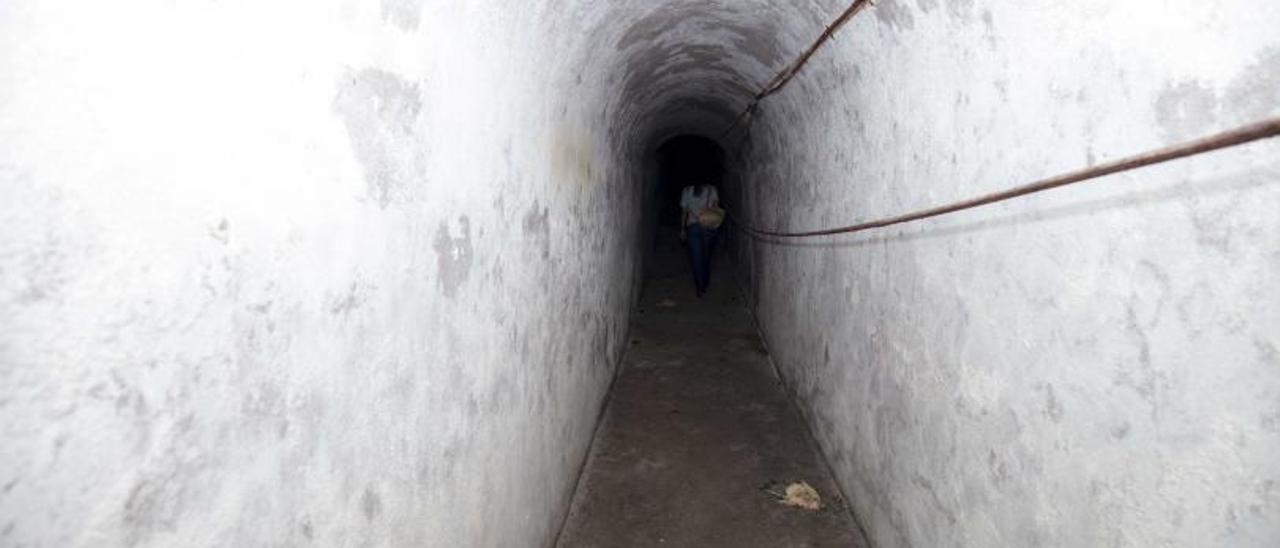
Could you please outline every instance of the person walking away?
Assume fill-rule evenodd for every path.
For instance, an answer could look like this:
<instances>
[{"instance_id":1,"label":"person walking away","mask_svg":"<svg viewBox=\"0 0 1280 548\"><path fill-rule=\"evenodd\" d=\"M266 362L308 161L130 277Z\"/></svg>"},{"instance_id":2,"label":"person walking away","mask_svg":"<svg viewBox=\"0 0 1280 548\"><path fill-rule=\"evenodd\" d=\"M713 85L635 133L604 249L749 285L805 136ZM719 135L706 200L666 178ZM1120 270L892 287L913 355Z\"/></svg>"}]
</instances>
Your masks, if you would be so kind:
<instances>
[{"instance_id":1,"label":"person walking away","mask_svg":"<svg viewBox=\"0 0 1280 548\"><path fill-rule=\"evenodd\" d=\"M682 191L680 202L682 212L681 239L687 242L690 261L697 297L701 298L707 290L710 278L712 259L717 232L716 228L706 226L702 223L700 214L705 210L719 207L718 191L713 184L687 185Z\"/></svg>"}]
</instances>

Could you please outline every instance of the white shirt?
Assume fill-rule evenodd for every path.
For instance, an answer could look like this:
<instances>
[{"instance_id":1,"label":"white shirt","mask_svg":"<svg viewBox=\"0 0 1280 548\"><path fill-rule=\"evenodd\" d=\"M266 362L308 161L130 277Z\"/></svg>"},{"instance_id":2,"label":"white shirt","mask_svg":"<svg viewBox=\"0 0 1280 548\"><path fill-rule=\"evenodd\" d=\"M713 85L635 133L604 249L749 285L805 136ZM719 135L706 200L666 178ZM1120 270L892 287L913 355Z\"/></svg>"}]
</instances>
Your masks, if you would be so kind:
<instances>
[{"instance_id":1,"label":"white shirt","mask_svg":"<svg viewBox=\"0 0 1280 548\"><path fill-rule=\"evenodd\" d=\"M711 185L706 185L701 196L695 195L695 186L686 186L681 193L680 205L684 210L686 226L698 222L697 216L699 212L713 204L718 206L718 192L715 186Z\"/></svg>"}]
</instances>

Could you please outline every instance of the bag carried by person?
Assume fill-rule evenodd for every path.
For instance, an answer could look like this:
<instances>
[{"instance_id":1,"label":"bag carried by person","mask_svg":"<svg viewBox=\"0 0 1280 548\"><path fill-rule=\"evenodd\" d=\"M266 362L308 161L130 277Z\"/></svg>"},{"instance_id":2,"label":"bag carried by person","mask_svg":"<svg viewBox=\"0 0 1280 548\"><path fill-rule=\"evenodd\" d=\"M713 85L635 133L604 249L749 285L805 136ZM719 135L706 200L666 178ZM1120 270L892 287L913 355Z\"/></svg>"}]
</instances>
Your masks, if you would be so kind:
<instances>
[{"instance_id":1,"label":"bag carried by person","mask_svg":"<svg viewBox=\"0 0 1280 548\"><path fill-rule=\"evenodd\" d=\"M705 208L698 212L697 217L698 223L705 228L715 230L723 223L725 216L725 210L719 207L713 206Z\"/></svg>"}]
</instances>

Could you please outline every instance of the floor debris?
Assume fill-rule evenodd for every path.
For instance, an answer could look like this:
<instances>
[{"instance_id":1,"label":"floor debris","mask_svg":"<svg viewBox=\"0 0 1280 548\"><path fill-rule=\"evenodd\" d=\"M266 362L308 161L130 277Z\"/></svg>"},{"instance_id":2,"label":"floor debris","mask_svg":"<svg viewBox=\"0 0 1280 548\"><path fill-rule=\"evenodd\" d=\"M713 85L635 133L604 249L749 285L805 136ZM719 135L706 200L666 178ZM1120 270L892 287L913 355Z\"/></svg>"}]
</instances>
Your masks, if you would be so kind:
<instances>
[{"instance_id":1,"label":"floor debris","mask_svg":"<svg viewBox=\"0 0 1280 548\"><path fill-rule=\"evenodd\" d=\"M791 484L787 486L783 503L788 505L795 506L810 510L819 510L821 507L821 500L819 495L816 490L805 481L799 481Z\"/></svg>"},{"instance_id":2,"label":"floor debris","mask_svg":"<svg viewBox=\"0 0 1280 548\"><path fill-rule=\"evenodd\" d=\"M677 307L677 302L669 298L659 301L656 306L664 308Z\"/></svg>"},{"instance_id":3,"label":"floor debris","mask_svg":"<svg viewBox=\"0 0 1280 548\"><path fill-rule=\"evenodd\" d=\"M769 483L761 487L761 491L772 496L783 504L813 511L821 510L822 505L820 496L816 490L804 480L789 483L783 490L780 485L775 483Z\"/></svg>"}]
</instances>

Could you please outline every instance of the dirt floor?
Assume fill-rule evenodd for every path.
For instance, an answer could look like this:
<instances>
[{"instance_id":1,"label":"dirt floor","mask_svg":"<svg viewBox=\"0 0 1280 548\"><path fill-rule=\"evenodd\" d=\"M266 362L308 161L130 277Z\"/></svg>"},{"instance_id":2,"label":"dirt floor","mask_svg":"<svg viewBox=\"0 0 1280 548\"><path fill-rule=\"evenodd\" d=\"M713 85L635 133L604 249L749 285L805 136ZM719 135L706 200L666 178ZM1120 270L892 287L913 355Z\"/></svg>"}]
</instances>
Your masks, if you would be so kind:
<instances>
[{"instance_id":1,"label":"dirt floor","mask_svg":"<svg viewBox=\"0 0 1280 548\"><path fill-rule=\"evenodd\" d=\"M789 547L866 546L801 420L776 375L721 256L708 295L696 300L691 277L681 249L668 240L660 245L644 287L640 314L633 320L631 345L613 391L558 544L562 548L643 546L712 547ZM821 508L815 511L779 502L789 483L805 481L820 495Z\"/></svg>"}]
</instances>

